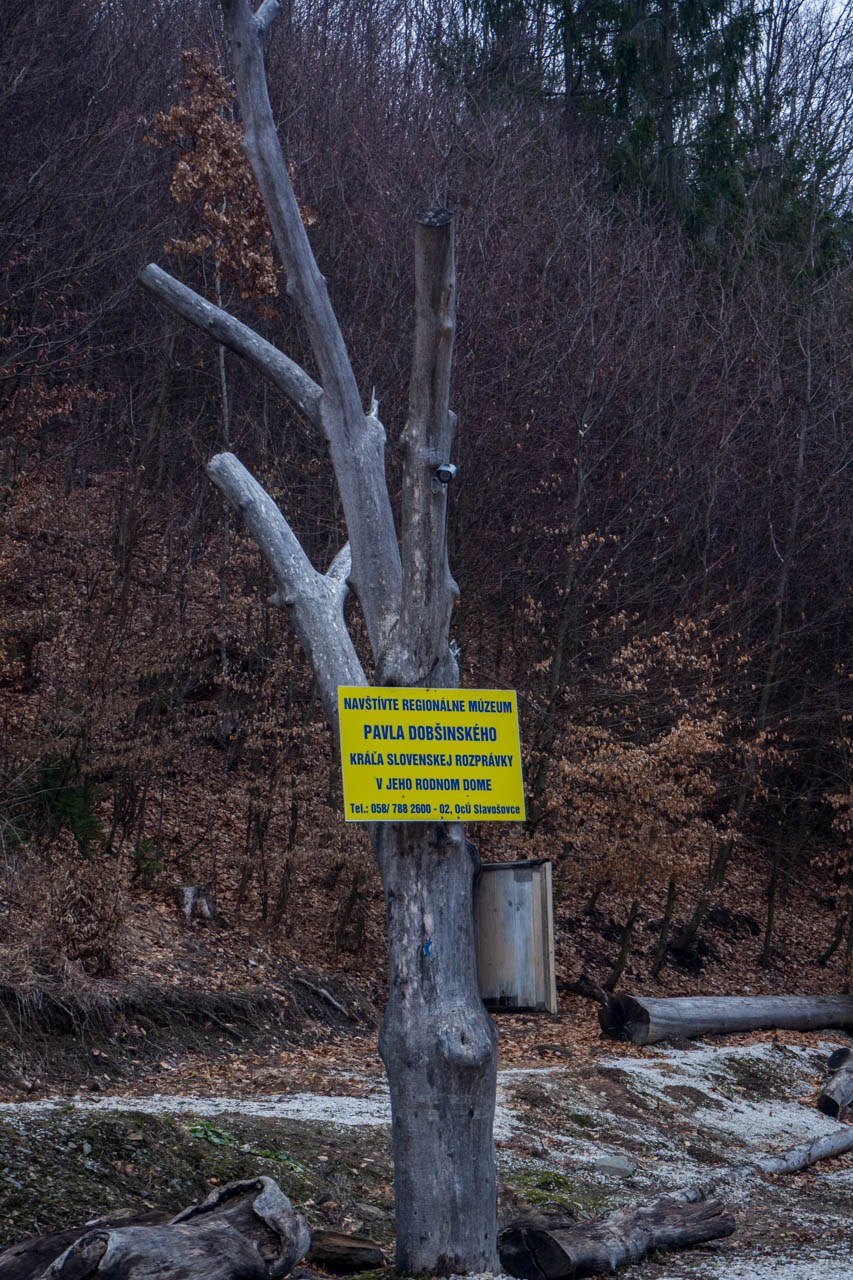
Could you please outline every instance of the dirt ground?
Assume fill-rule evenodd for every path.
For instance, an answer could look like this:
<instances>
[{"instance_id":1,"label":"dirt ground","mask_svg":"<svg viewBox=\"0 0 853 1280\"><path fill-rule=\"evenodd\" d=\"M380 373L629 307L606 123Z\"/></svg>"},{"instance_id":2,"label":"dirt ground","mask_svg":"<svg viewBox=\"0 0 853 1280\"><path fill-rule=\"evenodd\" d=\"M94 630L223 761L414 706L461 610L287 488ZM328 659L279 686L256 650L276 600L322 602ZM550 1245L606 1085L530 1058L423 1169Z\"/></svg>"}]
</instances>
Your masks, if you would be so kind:
<instances>
[{"instance_id":1,"label":"dirt ground","mask_svg":"<svg viewBox=\"0 0 853 1280\"><path fill-rule=\"evenodd\" d=\"M387 1090L375 1046L377 1012L370 989L304 970L303 986L270 974L266 994L229 1005L226 997L157 1013L139 994L109 1026L92 1012L86 1024L71 1018L65 1031L34 1025L24 1038L7 1027L0 1048L3 1105L0 1109L0 1220L3 1245L120 1207L178 1210L226 1180L263 1172L275 1177L312 1225L366 1233L393 1256L393 1195ZM667 1191L719 1180L719 1194L736 1215L736 1233L728 1239L675 1255L654 1256L622 1273L633 1280L765 1280L841 1280L853 1271L853 1156L841 1156L800 1175L732 1176L723 1171L759 1155L781 1151L836 1127L814 1105L828 1054L850 1038L838 1033L756 1033L672 1048L637 1049L601 1040L593 1005L576 999L560 1015L502 1015L497 1133L502 1218L533 1212L583 1220L627 1204L648 1203Z\"/></svg>"}]
</instances>

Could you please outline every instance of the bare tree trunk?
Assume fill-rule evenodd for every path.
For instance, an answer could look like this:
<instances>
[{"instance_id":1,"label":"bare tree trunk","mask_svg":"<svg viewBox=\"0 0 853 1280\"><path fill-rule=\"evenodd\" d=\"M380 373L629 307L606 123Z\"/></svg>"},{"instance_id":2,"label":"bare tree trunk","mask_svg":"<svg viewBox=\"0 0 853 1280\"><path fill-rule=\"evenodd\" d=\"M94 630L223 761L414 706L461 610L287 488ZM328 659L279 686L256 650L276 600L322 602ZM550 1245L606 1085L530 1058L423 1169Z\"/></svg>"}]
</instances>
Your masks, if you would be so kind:
<instances>
[{"instance_id":1,"label":"bare tree trunk","mask_svg":"<svg viewBox=\"0 0 853 1280\"><path fill-rule=\"evenodd\" d=\"M667 897L657 946L651 970L651 977L657 978L666 958L670 930L677 894L677 885L674 877L670 877L668 884Z\"/></svg>"},{"instance_id":2,"label":"bare tree trunk","mask_svg":"<svg viewBox=\"0 0 853 1280\"><path fill-rule=\"evenodd\" d=\"M828 947L817 959L816 963L822 967L826 966L840 944L844 931L846 920L846 915L839 914L837 917L832 938Z\"/></svg>"},{"instance_id":3,"label":"bare tree trunk","mask_svg":"<svg viewBox=\"0 0 853 1280\"><path fill-rule=\"evenodd\" d=\"M376 827L374 843L383 879L390 952L389 1000L380 1037L380 1052L388 1074L391 1093L396 1205L396 1266L400 1273L498 1271L495 1169L493 1131L496 1080L497 1032L483 1005L477 986L472 887L478 860L460 824L382 824Z\"/></svg>"},{"instance_id":4,"label":"bare tree trunk","mask_svg":"<svg viewBox=\"0 0 853 1280\"><path fill-rule=\"evenodd\" d=\"M460 824L379 824L372 836L385 891L390 960L389 999L379 1044L391 1091L396 1201L396 1263L399 1272L486 1272L498 1270L493 1124L497 1065L497 1033L478 992L472 885L479 861ZM408 419L403 436L403 592L400 618L379 669L382 683L457 687L459 669L448 645L450 616L457 589L448 567L446 537L447 487L435 479L437 465L449 460L456 422L448 403L455 320L455 265L452 221L445 209L419 213L416 228L416 318Z\"/></svg>"},{"instance_id":5,"label":"bare tree trunk","mask_svg":"<svg viewBox=\"0 0 853 1280\"><path fill-rule=\"evenodd\" d=\"M280 5L265 0L254 14L247 0L222 0L245 137L244 146L261 190L287 277L287 290L304 320L321 384L246 327L152 265L142 271L140 281L164 303L247 360L294 402L324 437L335 472L349 539L325 574L316 571L279 508L232 453L216 455L207 474L245 521L272 570L277 587L271 602L286 611L311 663L327 717L338 734L337 687L368 683L344 618L344 601L351 588L360 600L379 685L457 688L460 674L448 632L457 589L447 557L447 493L456 420L448 405L455 330L455 269L453 219L446 209L425 209L417 215L415 235L415 330L407 423L400 437L403 467L399 544L386 485L383 429L375 399L365 414L336 317L305 232L273 122L263 64L263 38ZM389 1000L380 1043L391 1090L397 1225L397 1268L402 1272L492 1272L498 1270L493 1124L498 1036L478 994L472 891L476 857L459 824L376 824L370 832L385 887L390 959Z\"/></svg>"},{"instance_id":6,"label":"bare tree trunk","mask_svg":"<svg viewBox=\"0 0 853 1280\"><path fill-rule=\"evenodd\" d=\"M639 903L636 899L632 901L623 931L618 954L611 971L603 983L603 988L607 993L612 993L621 978L627 963L634 928L639 912Z\"/></svg>"},{"instance_id":7,"label":"bare tree trunk","mask_svg":"<svg viewBox=\"0 0 853 1280\"><path fill-rule=\"evenodd\" d=\"M777 893L779 882L779 876L784 847L784 836L780 817L779 825L775 836L767 894L767 909L764 936L760 958L760 964L765 968L770 968L772 953L772 938L775 921Z\"/></svg>"}]
</instances>

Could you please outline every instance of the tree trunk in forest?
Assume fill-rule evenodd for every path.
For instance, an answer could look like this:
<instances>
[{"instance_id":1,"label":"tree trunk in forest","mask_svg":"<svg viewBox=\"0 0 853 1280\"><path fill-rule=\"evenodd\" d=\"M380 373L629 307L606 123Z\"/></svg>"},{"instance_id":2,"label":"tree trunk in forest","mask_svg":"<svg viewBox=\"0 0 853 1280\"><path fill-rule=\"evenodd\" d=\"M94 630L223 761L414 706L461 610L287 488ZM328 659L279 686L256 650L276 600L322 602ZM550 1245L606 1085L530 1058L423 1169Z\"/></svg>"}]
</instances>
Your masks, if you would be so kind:
<instances>
[{"instance_id":1,"label":"tree trunk in forest","mask_svg":"<svg viewBox=\"0 0 853 1280\"><path fill-rule=\"evenodd\" d=\"M837 915L832 937L826 950L817 958L816 963L821 967L825 967L839 946L851 911L851 905L849 899L845 903L844 912Z\"/></svg>"},{"instance_id":2,"label":"tree trunk in forest","mask_svg":"<svg viewBox=\"0 0 853 1280\"><path fill-rule=\"evenodd\" d=\"M511 1275L529 1280L573 1280L615 1271L618 1267L637 1262L653 1250L681 1249L733 1234L735 1219L717 1199L693 1203L664 1196L650 1206L617 1210L599 1221L579 1224L567 1229L549 1230L522 1224L510 1226L500 1234L501 1263Z\"/></svg>"},{"instance_id":3,"label":"tree trunk in forest","mask_svg":"<svg viewBox=\"0 0 853 1280\"><path fill-rule=\"evenodd\" d=\"M604 1034L613 1039L629 1041L638 1045L650 1044L669 1037L688 1038L750 1030L771 1029L807 1030L833 1028L853 1029L853 997L841 996L741 997L685 997L661 999L616 995L599 1012L599 1022Z\"/></svg>"},{"instance_id":4,"label":"tree trunk in forest","mask_svg":"<svg viewBox=\"0 0 853 1280\"><path fill-rule=\"evenodd\" d=\"M421 210L415 228L415 326L407 421L400 437L402 460L401 522L399 543L386 483L385 436L375 399L365 413L340 329L302 223L270 109L263 59L264 34L280 8L276 0L265 0L254 15L247 0L222 0L245 139L244 146L265 203L292 299L304 319L320 383L256 333L151 264L139 279L159 300L252 364L298 407L325 439L336 477L349 539L325 574L316 571L279 508L232 453L219 454L208 464L208 475L242 516L268 563L277 587L271 603L286 610L314 670L321 701L338 737L338 686L365 686L368 681L343 615L349 589L359 598L379 686L457 688L460 676L448 629L457 592L447 558L447 505L456 418L448 406L455 332L455 259L452 215L445 209ZM369 828L385 887L390 959L389 1001L380 1041L392 1097L398 1268L406 1272L489 1272L498 1269L493 1125L498 1037L478 995L472 895L475 857L459 824L377 824Z\"/></svg>"},{"instance_id":5,"label":"tree trunk in forest","mask_svg":"<svg viewBox=\"0 0 853 1280\"><path fill-rule=\"evenodd\" d=\"M772 953L772 941L776 910L776 898L779 882L779 876L784 846L784 834L780 817L774 840L774 845L771 860L771 866L767 892L767 907L764 934L760 959L760 964L765 968L770 968Z\"/></svg>"},{"instance_id":6,"label":"tree trunk in forest","mask_svg":"<svg viewBox=\"0 0 853 1280\"><path fill-rule=\"evenodd\" d=\"M729 836L718 848L716 854L713 853L713 839L708 875L690 917L671 945L671 950L675 955L686 956L693 950L698 934L717 893L724 883L728 864L734 848L734 836ZM742 777L735 806L735 824L740 824L746 804L752 779L752 773L748 765Z\"/></svg>"},{"instance_id":7,"label":"tree trunk in forest","mask_svg":"<svg viewBox=\"0 0 853 1280\"><path fill-rule=\"evenodd\" d=\"M650 973L652 978L657 978L666 958L671 926L677 894L677 886L675 878L671 876L668 883L667 897L657 945Z\"/></svg>"},{"instance_id":8,"label":"tree trunk in forest","mask_svg":"<svg viewBox=\"0 0 853 1280\"><path fill-rule=\"evenodd\" d=\"M639 902L635 899L631 904L620 942L620 947L613 967L602 985L605 992L612 993L621 978L627 963L634 927L639 914Z\"/></svg>"}]
</instances>

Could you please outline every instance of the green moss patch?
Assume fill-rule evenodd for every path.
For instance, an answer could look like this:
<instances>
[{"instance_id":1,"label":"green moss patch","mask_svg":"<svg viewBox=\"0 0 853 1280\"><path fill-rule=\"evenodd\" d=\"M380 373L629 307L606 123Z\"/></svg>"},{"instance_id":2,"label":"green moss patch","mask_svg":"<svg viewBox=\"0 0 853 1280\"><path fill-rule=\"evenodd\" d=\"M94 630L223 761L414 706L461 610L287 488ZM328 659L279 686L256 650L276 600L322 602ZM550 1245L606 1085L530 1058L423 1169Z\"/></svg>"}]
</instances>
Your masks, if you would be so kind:
<instances>
[{"instance_id":1,"label":"green moss patch","mask_svg":"<svg viewBox=\"0 0 853 1280\"><path fill-rule=\"evenodd\" d=\"M549 1212L561 1212L576 1218L594 1216L611 1207L611 1197L600 1187L572 1174L553 1169L541 1168L513 1172L513 1189L527 1204Z\"/></svg>"}]
</instances>

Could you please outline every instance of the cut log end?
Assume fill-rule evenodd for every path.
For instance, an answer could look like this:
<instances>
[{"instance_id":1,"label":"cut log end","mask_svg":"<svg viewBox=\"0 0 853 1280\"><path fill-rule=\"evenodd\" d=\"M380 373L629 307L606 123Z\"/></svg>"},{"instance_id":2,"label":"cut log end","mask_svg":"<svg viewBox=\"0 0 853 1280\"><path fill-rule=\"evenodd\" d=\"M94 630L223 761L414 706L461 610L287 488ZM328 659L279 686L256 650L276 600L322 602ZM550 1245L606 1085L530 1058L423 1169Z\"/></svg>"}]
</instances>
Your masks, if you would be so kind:
<instances>
[{"instance_id":1,"label":"cut log end","mask_svg":"<svg viewBox=\"0 0 853 1280\"><path fill-rule=\"evenodd\" d=\"M853 1053L850 1048L840 1048L831 1055L827 1063L828 1069L832 1073L824 1083L817 1103L818 1109L829 1117L837 1119L844 1108L853 1105Z\"/></svg>"},{"instance_id":2,"label":"cut log end","mask_svg":"<svg viewBox=\"0 0 853 1280\"><path fill-rule=\"evenodd\" d=\"M648 1035L650 1022L649 1013L636 998L626 995L615 995L598 1011L599 1023L604 1036L616 1040L644 1044Z\"/></svg>"}]
</instances>

